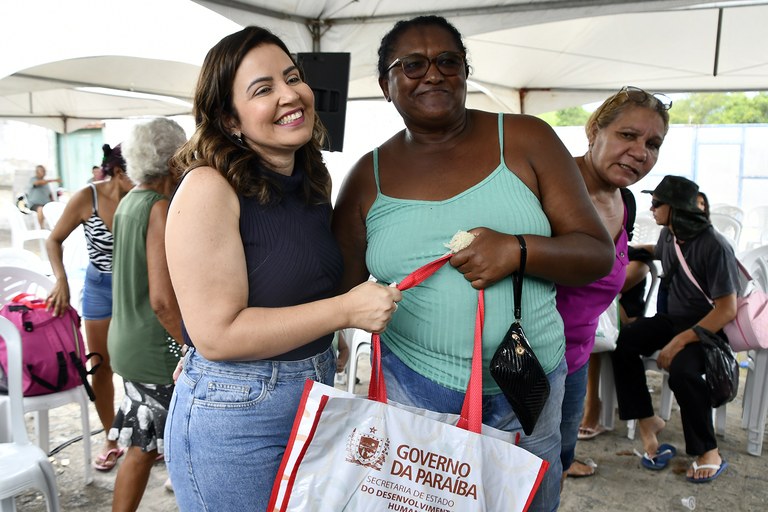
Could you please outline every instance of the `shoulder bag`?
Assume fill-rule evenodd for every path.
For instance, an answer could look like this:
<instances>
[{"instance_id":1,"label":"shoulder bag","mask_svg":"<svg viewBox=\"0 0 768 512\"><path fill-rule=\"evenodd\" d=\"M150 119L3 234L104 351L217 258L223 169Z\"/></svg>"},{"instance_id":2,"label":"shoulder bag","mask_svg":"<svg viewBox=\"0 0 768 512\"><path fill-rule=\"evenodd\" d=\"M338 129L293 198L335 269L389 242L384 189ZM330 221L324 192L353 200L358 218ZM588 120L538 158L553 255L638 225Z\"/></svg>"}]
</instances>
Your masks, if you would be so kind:
<instances>
[{"instance_id":1,"label":"shoulder bag","mask_svg":"<svg viewBox=\"0 0 768 512\"><path fill-rule=\"evenodd\" d=\"M502 391L516 415L526 435L531 434L548 398L550 390L549 381L527 339L521 323L522 286L527 254L525 241L522 236L516 235L520 244L521 252L519 270L512 275L514 283L514 321L496 351L490 362L490 373Z\"/></svg>"},{"instance_id":2,"label":"shoulder bag","mask_svg":"<svg viewBox=\"0 0 768 512\"><path fill-rule=\"evenodd\" d=\"M737 295L737 316L723 328L729 343L736 352L768 348L768 295L759 289L759 286L739 260L737 259L737 263L742 279L741 289ZM714 306L713 301L703 290L692 274L675 239L674 241L675 249L681 267L691 281L707 299Z\"/></svg>"}]
</instances>

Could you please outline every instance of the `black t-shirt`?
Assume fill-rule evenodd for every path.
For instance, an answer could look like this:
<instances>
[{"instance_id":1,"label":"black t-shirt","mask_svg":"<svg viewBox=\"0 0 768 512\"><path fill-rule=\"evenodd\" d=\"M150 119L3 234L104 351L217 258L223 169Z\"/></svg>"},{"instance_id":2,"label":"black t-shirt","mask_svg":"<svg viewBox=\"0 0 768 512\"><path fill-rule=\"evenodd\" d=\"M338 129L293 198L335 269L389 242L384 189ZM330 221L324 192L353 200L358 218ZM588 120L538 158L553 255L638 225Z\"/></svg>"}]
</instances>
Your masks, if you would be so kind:
<instances>
[{"instance_id":1,"label":"black t-shirt","mask_svg":"<svg viewBox=\"0 0 768 512\"><path fill-rule=\"evenodd\" d=\"M699 285L709 298L715 299L738 292L738 270L733 249L723 236L716 232L710 225L705 231L680 246L688 266ZM672 275L669 285L668 312L671 316L689 317L697 321L708 313L712 308L708 300L690 279L679 265ZM670 270L679 263L674 246L674 240L668 228L663 228L656 247L655 257L661 261L665 274L669 275Z\"/></svg>"}]
</instances>

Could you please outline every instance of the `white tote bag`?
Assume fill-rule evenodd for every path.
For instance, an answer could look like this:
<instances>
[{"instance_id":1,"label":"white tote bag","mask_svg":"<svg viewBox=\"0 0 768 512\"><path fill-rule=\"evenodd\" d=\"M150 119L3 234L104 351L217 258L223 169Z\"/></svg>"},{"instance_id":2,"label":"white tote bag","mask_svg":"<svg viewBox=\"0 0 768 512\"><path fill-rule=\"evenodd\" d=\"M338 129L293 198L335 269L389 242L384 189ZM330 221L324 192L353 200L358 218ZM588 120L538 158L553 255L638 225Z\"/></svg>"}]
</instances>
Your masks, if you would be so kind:
<instances>
[{"instance_id":1,"label":"white tote bag","mask_svg":"<svg viewBox=\"0 0 768 512\"><path fill-rule=\"evenodd\" d=\"M597 353L615 350L620 328L619 303L617 297L599 317L595 337L595 342L592 353Z\"/></svg>"},{"instance_id":2,"label":"white tote bag","mask_svg":"<svg viewBox=\"0 0 768 512\"><path fill-rule=\"evenodd\" d=\"M292 433L273 488L268 511L275 512L422 510L453 512L491 511L525 511L530 503L548 466L547 462L514 444L514 435L482 425L482 378L481 337L484 306L482 290L479 294L472 372L461 416L441 414L388 402L381 366L379 336L374 334L372 341L372 375L368 398L357 396L308 380L296 417ZM442 258L416 271L397 287L403 290L415 285L436 271L447 259Z\"/></svg>"}]
</instances>

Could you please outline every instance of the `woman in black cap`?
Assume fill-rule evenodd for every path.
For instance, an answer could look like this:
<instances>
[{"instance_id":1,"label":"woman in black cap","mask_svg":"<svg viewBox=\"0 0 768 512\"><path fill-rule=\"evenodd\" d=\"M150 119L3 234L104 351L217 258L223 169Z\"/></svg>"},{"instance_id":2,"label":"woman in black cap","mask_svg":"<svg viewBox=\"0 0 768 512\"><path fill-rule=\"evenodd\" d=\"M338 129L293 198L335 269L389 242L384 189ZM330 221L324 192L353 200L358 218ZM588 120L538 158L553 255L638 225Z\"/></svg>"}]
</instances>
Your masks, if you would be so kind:
<instances>
[{"instance_id":1,"label":"woman in black cap","mask_svg":"<svg viewBox=\"0 0 768 512\"><path fill-rule=\"evenodd\" d=\"M728 465L719 453L714 432L708 387L702 376L704 372L704 356L695 325L725 338L722 328L735 317L738 284L736 259L732 247L711 225L703 212L697 205L698 185L680 176L666 176L654 190L642 191L653 195L651 210L657 224L664 226L656 246L652 248L655 258L661 261L668 288L667 312L648 318L641 318L622 328L612 356L620 416L622 420L636 419L644 449L642 464L646 469L663 470L676 453L675 446L659 443L657 437L666 423L654 413L641 356L648 356L660 349L657 359L659 367L669 372L669 385L675 395L680 408L687 453L695 458L687 473L687 480L697 483L708 482L720 475ZM702 290L689 279L680 264L675 246L676 243ZM712 306L707 297L714 301Z\"/></svg>"}]
</instances>

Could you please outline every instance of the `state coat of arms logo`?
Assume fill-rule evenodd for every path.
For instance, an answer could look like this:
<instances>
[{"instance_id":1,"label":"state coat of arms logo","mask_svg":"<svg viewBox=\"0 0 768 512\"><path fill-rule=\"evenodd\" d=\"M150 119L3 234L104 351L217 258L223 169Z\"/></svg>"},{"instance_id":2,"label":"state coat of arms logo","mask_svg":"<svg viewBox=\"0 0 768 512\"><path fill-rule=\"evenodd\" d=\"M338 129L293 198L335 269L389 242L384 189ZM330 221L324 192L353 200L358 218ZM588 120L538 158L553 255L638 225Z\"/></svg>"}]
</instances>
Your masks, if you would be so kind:
<instances>
[{"instance_id":1,"label":"state coat of arms logo","mask_svg":"<svg viewBox=\"0 0 768 512\"><path fill-rule=\"evenodd\" d=\"M352 463L371 468L376 470L380 470L384 463L388 454L389 443L389 439L376 436L376 427L370 427L367 432L359 432L355 427L348 438L346 447L347 451L346 461Z\"/></svg>"}]
</instances>

